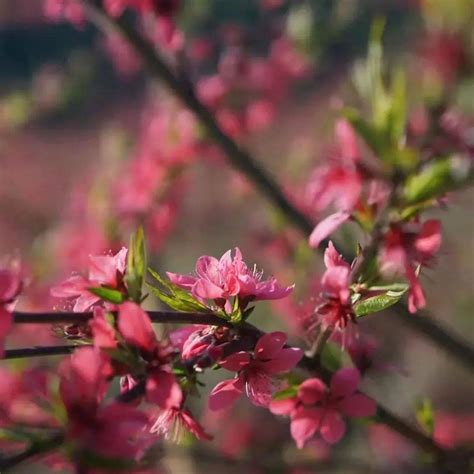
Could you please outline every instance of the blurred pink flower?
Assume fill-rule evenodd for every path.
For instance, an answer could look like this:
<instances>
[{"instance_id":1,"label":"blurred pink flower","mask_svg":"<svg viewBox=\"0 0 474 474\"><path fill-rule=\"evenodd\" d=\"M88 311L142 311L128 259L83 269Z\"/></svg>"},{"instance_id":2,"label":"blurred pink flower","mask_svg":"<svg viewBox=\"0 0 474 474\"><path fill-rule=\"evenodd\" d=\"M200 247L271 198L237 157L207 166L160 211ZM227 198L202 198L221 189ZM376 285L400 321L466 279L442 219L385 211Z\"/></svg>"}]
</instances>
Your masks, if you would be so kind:
<instances>
[{"instance_id":1,"label":"blurred pink flower","mask_svg":"<svg viewBox=\"0 0 474 474\"><path fill-rule=\"evenodd\" d=\"M408 301L410 312L415 313L419 308L423 308L426 304L424 293L418 278L417 267L428 264L440 248L442 239L441 232L441 223L437 220L428 220L422 224L418 222L413 222L401 225L392 225L390 229L385 236L385 240L381 255L382 271L389 273L404 273L410 285Z\"/></svg>"},{"instance_id":2,"label":"blurred pink flower","mask_svg":"<svg viewBox=\"0 0 474 474\"><path fill-rule=\"evenodd\" d=\"M282 332L272 332L261 337L256 344L253 354L243 351L232 354L219 362L222 367L228 370L237 372L236 378L220 382L212 391L209 398L209 409L218 410L227 408L236 401L245 390L252 403L258 406L268 406L275 387L274 375L286 372L294 368L303 356L303 350L296 348L284 348L288 336Z\"/></svg>"},{"instance_id":3,"label":"blurred pink flower","mask_svg":"<svg viewBox=\"0 0 474 474\"><path fill-rule=\"evenodd\" d=\"M127 252L127 248L123 248L115 255L89 256L89 270L87 279L79 275L74 275L67 280L55 287L51 288L51 293L53 297L69 299L74 298L75 302L73 309L76 312L84 312L100 301L99 297L88 291L88 288L104 286L108 288L124 290L123 278L125 273Z\"/></svg>"},{"instance_id":4,"label":"blurred pink flower","mask_svg":"<svg viewBox=\"0 0 474 474\"><path fill-rule=\"evenodd\" d=\"M357 369L345 368L336 372L332 377L329 389L319 378L308 379L299 386L297 395L291 398L275 401L270 404L270 409L274 414L289 415L291 419L291 434L296 443L298 448L304 447L305 443L319 431L324 440L331 444L336 443L342 438L345 432L345 423L342 416L357 417L373 416L376 412L376 403L366 395L356 392L360 381L360 376Z\"/></svg>"}]
</instances>

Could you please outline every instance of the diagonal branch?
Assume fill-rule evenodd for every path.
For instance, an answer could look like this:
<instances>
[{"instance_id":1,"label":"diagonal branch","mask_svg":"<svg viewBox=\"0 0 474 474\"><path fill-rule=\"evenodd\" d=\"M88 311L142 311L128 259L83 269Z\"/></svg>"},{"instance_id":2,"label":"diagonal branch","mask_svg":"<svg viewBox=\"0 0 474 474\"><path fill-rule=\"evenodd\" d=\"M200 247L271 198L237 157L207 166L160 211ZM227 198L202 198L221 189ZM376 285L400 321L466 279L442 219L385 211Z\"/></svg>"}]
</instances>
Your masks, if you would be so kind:
<instances>
[{"instance_id":1,"label":"diagonal branch","mask_svg":"<svg viewBox=\"0 0 474 474\"><path fill-rule=\"evenodd\" d=\"M115 19L110 17L98 6L92 0L84 0L90 18L100 29L117 31L125 37L141 58L152 77L161 81L167 86L200 121L206 128L210 136L225 154L231 165L245 175L268 200L285 215L292 224L306 235L310 234L313 228L313 224L310 219L294 206L283 193L276 182L255 160L252 156L224 132L216 121L212 112L201 103L195 93L191 84L178 77L166 61L162 58L153 45L137 32L123 17ZM436 345L470 369L474 369L474 349L469 343L445 328L425 310L420 317L410 315L405 304L401 303L391 310L396 316L399 321L431 340ZM323 241L322 248L326 247Z\"/></svg>"}]
</instances>

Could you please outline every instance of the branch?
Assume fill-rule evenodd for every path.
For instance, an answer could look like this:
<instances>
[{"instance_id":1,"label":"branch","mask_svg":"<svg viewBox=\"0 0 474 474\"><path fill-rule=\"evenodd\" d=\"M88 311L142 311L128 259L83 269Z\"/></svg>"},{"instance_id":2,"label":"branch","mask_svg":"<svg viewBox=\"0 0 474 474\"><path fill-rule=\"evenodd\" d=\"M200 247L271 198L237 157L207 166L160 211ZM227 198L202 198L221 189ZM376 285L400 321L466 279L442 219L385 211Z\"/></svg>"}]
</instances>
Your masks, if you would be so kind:
<instances>
[{"instance_id":1,"label":"branch","mask_svg":"<svg viewBox=\"0 0 474 474\"><path fill-rule=\"evenodd\" d=\"M195 324L211 325L220 326L233 327L231 323L212 313L194 312L158 311L147 311L151 321L155 323ZM33 313L27 312L13 311L13 319L15 324L27 324L31 323L38 324L59 324L63 323L78 324L86 324L89 320L93 318L93 312L85 312L81 313L71 312L49 312ZM117 312L111 312L116 316Z\"/></svg>"},{"instance_id":2,"label":"branch","mask_svg":"<svg viewBox=\"0 0 474 474\"><path fill-rule=\"evenodd\" d=\"M110 17L99 7L89 0L85 0L89 17L100 29L117 31L125 37L141 58L153 78L160 80L167 86L200 121L206 128L209 135L222 150L232 166L245 175L256 187L292 224L306 235L310 234L314 226L310 219L296 208L281 191L277 184L252 157L249 153L238 145L223 131L214 118L212 112L203 105L197 98L191 85L175 75L171 68L159 54L152 44L141 36L123 17L115 19ZM470 369L474 368L474 349L465 341L441 326L439 322L434 321L427 311L423 312L423 323L417 319L410 320L404 316L409 313L405 304L399 304L390 311L397 314L399 320L411 327ZM324 241L320 247L320 252L326 246Z\"/></svg>"}]
</instances>

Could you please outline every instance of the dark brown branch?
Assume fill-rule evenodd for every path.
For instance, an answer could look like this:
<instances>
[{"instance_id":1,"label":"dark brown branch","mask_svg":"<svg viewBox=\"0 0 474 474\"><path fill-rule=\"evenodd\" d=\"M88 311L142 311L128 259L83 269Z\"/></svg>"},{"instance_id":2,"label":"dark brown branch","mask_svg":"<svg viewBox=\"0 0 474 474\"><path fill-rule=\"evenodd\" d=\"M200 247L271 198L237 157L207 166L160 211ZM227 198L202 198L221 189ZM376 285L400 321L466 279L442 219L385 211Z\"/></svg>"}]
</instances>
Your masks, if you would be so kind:
<instances>
[{"instance_id":1,"label":"dark brown branch","mask_svg":"<svg viewBox=\"0 0 474 474\"><path fill-rule=\"evenodd\" d=\"M146 311L152 322L157 323L192 324L214 325L231 327L232 325L220 317L212 313L190 312L160 311ZM93 316L92 312L77 313L75 312L47 312L35 313L16 311L13 314L15 324L25 324L29 323L40 324L58 324L62 323L79 324L86 324Z\"/></svg>"}]
</instances>

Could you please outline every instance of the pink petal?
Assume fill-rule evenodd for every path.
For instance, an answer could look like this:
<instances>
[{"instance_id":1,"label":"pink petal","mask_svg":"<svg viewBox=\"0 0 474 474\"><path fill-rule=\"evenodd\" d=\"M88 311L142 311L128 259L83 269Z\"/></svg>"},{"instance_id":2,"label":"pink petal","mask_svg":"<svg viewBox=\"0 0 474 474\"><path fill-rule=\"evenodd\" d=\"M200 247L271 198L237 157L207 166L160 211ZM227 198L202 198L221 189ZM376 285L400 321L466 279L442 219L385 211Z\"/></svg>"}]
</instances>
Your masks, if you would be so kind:
<instances>
[{"instance_id":1,"label":"pink petal","mask_svg":"<svg viewBox=\"0 0 474 474\"><path fill-rule=\"evenodd\" d=\"M146 397L148 402L156 404L162 409L179 408L183 399L182 391L173 374L160 370L159 370L152 373L150 377L147 379L146 388Z\"/></svg>"},{"instance_id":2,"label":"pink petal","mask_svg":"<svg viewBox=\"0 0 474 474\"><path fill-rule=\"evenodd\" d=\"M424 259L428 259L432 257L439 249L441 245L442 238L441 233L441 224L439 220L435 220L431 219L422 224L422 228L416 239L414 243L415 249L421 254Z\"/></svg>"},{"instance_id":3,"label":"pink petal","mask_svg":"<svg viewBox=\"0 0 474 474\"><path fill-rule=\"evenodd\" d=\"M274 400L270 403L269 408L270 412L276 415L289 415L295 409L296 405L296 398L292 397L293 398L288 398L280 400Z\"/></svg>"},{"instance_id":4,"label":"pink petal","mask_svg":"<svg viewBox=\"0 0 474 474\"><path fill-rule=\"evenodd\" d=\"M257 358L263 360L267 359L272 359L281 351L285 344L287 340L287 335L283 332L272 332L264 335L259 339L255 347L255 354Z\"/></svg>"},{"instance_id":5,"label":"pink petal","mask_svg":"<svg viewBox=\"0 0 474 474\"><path fill-rule=\"evenodd\" d=\"M213 436L206 433L204 429L200 423L192 417L191 413L186 408L180 412L180 417L185 427L199 440L211 441L213 438Z\"/></svg>"},{"instance_id":6,"label":"pink petal","mask_svg":"<svg viewBox=\"0 0 474 474\"><path fill-rule=\"evenodd\" d=\"M274 358L267 362L262 362L264 365L265 371L270 374L277 374L286 372L294 368L302 358L304 354L302 350L298 348L287 348L281 350Z\"/></svg>"},{"instance_id":7,"label":"pink petal","mask_svg":"<svg viewBox=\"0 0 474 474\"><path fill-rule=\"evenodd\" d=\"M209 396L209 408L214 411L228 408L242 395L245 382L241 377L223 381L216 385Z\"/></svg>"},{"instance_id":8,"label":"pink petal","mask_svg":"<svg viewBox=\"0 0 474 474\"><path fill-rule=\"evenodd\" d=\"M309 243L311 247L316 248L320 245L320 243L330 235L345 222L350 219L351 215L350 213L345 211L341 211L331 215L327 217L323 220L318 223L309 238Z\"/></svg>"},{"instance_id":9,"label":"pink petal","mask_svg":"<svg viewBox=\"0 0 474 474\"><path fill-rule=\"evenodd\" d=\"M299 449L303 448L306 441L312 437L316 432L320 425L322 411L318 408L300 408L291 416L291 434L298 448Z\"/></svg>"},{"instance_id":10,"label":"pink petal","mask_svg":"<svg viewBox=\"0 0 474 474\"><path fill-rule=\"evenodd\" d=\"M127 343L128 343L145 351L152 352L156 346L156 336L152 327L148 314L140 308L137 304L130 302L125 302L119 307L118 324L119 331Z\"/></svg>"},{"instance_id":11,"label":"pink petal","mask_svg":"<svg viewBox=\"0 0 474 474\"><path fill-rule=\"evenodd\" d=\"M244 367L248 365L250 361L250 354L244 351L240 351L231 355L224 359L219 362L220 366L230 371L238 372Z\"/></svg>"},{"instance_id":12,"label":"pink petal","mask_svg":"<svg viewBox=\"0 0 474 474\"><path fill-rule=\"evenodd\" d=\"M50 293L53 297L60 298L67 298L76 297L80 295L90 283L81 276L77 275L71 277L67 280L56 286L50 289Z\"/></svg>"},{"instance_id":13,"label":"pink petal","mask_svg":"<svg viewBox=\"0 0 474 474\"><path fill-rule=\"evenodd\" d=\"M371 416L375 415L377 410L376 403L372 399L365 395L360 393L357 393L345 398L340 402L339 407L342 412L346 415L352 417L360 417Z\"/></svg>"},{"instance_id":14,"label":"pink petal","mask_svg":"<svg viewBox=\"0 0 474 474\"><path fill-rule=\"evenodd\" d=\"M197 259L195 270L197 275L201 278L207 278L210 272L213 276L217 271L218 266L219 262L215 257L209 256L202 256Z\"/></svg>"},{"instance_id":15,"label":"pink petal","mask_svg":"<svg viewBox=\"0 0 474 474\"><path fill-rule=\"evenodd\" d=\"M327 391L327 388L323 381L317 378L311 378L306 380L299 386L298 391L298 397L304 404L308 405L312 405L322 400Z\"/></svg>"},{"instance_id":16,"label":"pink petal","mask_svg":"<svg viewBox=\"0 0 474 474\"><path fill-rule=\"evenodd\" d=\"M343 158L347 159L350 163L354 163L359 159L360 153L356 134L350 123L347 120L341 119L337 121L335 129L337 138L341 149Z\"/></svg>"},{"instance_id":17,"label":"pink petal","mask_svg":"<svg viewBox=\"0 0 474 474\"><path fill-rule=\"evenodd\" d=\"M84 312L88 310L95 304L100 301L99 297L85 290L77 299L74 305L73 310L75 312Z\"/></svg>"},{"instance_id":18,"label":"pink petal","mask_svg":"<svg viewBox=\"0 0 474 474\"><path fill-rule=\"evenodd\" d=\"M331 444L337 443L343 436L345 432L345 423L339 413L333 410L327 410L324 415L321 425L320 431L322 436L324 440Z\"/></svg>"},{"instance_id":19,"label":"pink petal","mask_svg":"<svg viewBox=\"0 0 474 474\"><path fill-rule=\"evenodd\" d=\"M103 256L90 256L89 273L89 280L95 282L113 287L115 287L117 282L116 279L117 273L117 269L114 257L107 255Z\"/></svg>"},{"instance_id":20,"label":"pink petal","mask_svg":"<svg viewBox=\"0 0 474 474\"><path fill-rule=\"evenodd\" d=\"M197 280L192 289L192 292L196 297L204 299L213 299L222 298L224 293L222 288L205 279Z\"/></svg>"},{"instance_id":21,"label":"pink petal","mask_svg":"<svg viewBox=\"0 0 474 474\"><path fill-rule=\"evenodd\" d=\"M186 289L190 291L197 280L195 277L187 275L175 274L176 273L166 272L167 276L170 281L174 284L184 289Z\"/></svg>"},{"instance_id":22,"label":"pink petal","mask_svg":"<svg viewBox=\"0 0 474 474\"><path fill-rule=\"evenodd\" d=\"M358 370L354 368L342 368L337 371L332 377L330 386L331 390L331 395L338 396L347 396L353 394L357 389L360 382L360 375Z\"/></svg>"},{"instance_id":23,"label":"pink petal","mask_svg":"<svg viewBox=\"0 0 474 474\"><path fill-rule=\"evenodd\" d=\"M349 289L350 277L350 270L349 266L336 266L328 268L322 277L321 282L323 292L324 292L335 298L339 298L343 304L347 304L349 301L350 293Z\"/></svg>"},{"instance_id":24,"label":"pink petal","mask_svg":"<svg viewBox=\"0 0 474 474\"><path fill-rule=\"evenodd\" d=\"M18 273L10 269L4 268L0 270L0 303L8 303L15 299L18 295L22 288L23 284L21 279Z\"/></svg>"},{"instance_id":25,"label":"pink petal","mask_svg":"<svg viewBox=\"0 0 474 474\"><path fill-rule=\"evenodd\" d=\"M106 313L104 309L99 307L94 309L94 315L93 319L89 321L89 325L92 331L94 346L102 348L108 348L112 349L117 347L117 342L114 329L105 318Z\"/></svg>"},{"instance_id":26,"label":"pink petal","mask_svg":"<svg viewBox=\"0 0 474 474\"><path fill-rule=\"evenodd\" d=\"M329 241L328 246L325 251L324 256L324 261L326 268L330 268L341 265L345 266L349 266L348 263L343 260L343 258L336 249L332 241Z\"/></svg>"},{"instance_id":27,"label":"pink petal","mask_svg":"<svg viewBox=\"0 0 474 474\"><path fill-rule=\"evenodd\" d=\"M273 379L264 372L258 371L252 371L247 374L246 393L252 403L257 406L268 407L272 400L272 396L278 385L277 381Z\"/></svg>"},{"instance_id":28,"label":"pink petal","mask_svg":"<svg viewBox=\"0 0 474 474\"><path fill-rule=\"evenodd\" d=\"M119 273L124 274L126 269L127 259L128 249L124 247L122 247L122 248L113 258L115 266L116 269Z\"/></svg>"},{"instance_id":29,"label":"pink petal","mask_svg":"<svg viewBox=\"0 0 474 474\"><path fill-rule=\"evenodd\" d=\"M170 341L174 348L182 352L184 346L187 341L192 335L197 334L206 326L198 325L187 325L189 326L184 326L174 330L170 332L169 337Z\"/></svg>"},{"instance_id":30,"label":"pink petal","mask_svg":"<svg viewBox=\"0 0 474 474\"><path fill-rule=\"evenodd\" d=\"M410 262L406 266L406 275L409 282L410 286L408 297L408 307L411 314L416 313L417 310L426 306L426 299L418 278Z\"/></svg>"}]
</instances>

